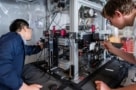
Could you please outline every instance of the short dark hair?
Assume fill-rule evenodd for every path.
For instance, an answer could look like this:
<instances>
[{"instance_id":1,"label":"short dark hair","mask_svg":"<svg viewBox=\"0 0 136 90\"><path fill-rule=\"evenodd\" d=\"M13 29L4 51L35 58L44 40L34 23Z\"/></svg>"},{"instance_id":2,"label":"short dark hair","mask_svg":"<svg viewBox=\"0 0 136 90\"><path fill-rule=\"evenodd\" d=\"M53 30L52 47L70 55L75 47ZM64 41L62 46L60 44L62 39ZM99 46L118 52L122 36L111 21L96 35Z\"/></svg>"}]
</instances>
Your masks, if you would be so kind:
<instances>
[{"instance_id":1,"label":"short dark hair","mask_svg":"<svg viewBox=\"0 0 136 90\"><path fill-rule=\"evenodd\" d=\"M21 29L25 26L29 26L28 22L23 19L17 19L15 20L11 23L11 24L9 28L10 30L10 32L14 32L21 31Z\"/></svg>"},{"instance_id":2,"label":"short dark hair","mask_svg":"<svg viewBox=\"0 0 136 90\"><path fill-rule=\"evenodd\" d=\"M131 13L134 8L135 8L135 4L134 1L130 0L108 0L102 11L102 16L105 16L103 17L108 16L113 17L113 15L114 15L116 10L120 11L122 14L127 14Z\"/></svg>"}]
</instances>

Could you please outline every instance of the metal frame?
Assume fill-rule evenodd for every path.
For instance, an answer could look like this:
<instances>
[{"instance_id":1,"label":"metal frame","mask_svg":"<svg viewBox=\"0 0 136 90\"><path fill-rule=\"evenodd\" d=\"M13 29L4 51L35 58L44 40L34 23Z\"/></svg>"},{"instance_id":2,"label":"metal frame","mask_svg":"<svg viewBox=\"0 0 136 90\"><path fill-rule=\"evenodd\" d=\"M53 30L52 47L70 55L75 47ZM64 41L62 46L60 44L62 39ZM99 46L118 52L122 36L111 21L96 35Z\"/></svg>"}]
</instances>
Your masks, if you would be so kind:
<instances>
[{"instance_id":1,"label":"metal frame","mask_svg":"<svg viewBox=\"0 0 136 90\"><path fill-rule=\"evenodd\" d=\"M73 32L78 32L78 0L70 0L70 18L71 16L70 21L70 31ZM74 73L73 74L74 76L74 81L78 80L78 71L79 73L78 68L78 45L76 44L74 39L72 40L71 38L70 56L70 59L71 63L74 67L74 71L73 69Z\"/></svg>"},{"instance_id":2,"label":"metal frame","mask_svg":"<svg viewBox=\"0 0 136 90\"><path fill-rule=\"evenodd\" d=\"M102 10L102 6L99 4L95 3L91 1L85 0L70 0L70 18L71 16L70 21L70 32L78 32L78 12L81 5L87 6L95 9L100 11ZM72 45L70 49L70 59L71 63L74 67L74 77L73 81L76 83L80 82L79 81L79 70L78 66L79 68L78 53L78 45L74 42L76 41L71 39L71 45ZM103 30L106 30L106 21L107 20L103 19L103 27L102 25Z\"/></svg>"}]
</instances>

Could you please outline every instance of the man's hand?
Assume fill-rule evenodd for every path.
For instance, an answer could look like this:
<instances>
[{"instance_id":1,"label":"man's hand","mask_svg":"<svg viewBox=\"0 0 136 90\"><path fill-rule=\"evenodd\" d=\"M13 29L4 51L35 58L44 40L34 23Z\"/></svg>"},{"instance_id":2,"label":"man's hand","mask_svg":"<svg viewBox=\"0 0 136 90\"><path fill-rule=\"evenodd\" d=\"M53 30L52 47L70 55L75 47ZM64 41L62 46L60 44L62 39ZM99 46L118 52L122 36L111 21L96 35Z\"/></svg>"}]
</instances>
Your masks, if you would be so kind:
<instances>
[{"instance_id":1,"label":"man's hand","mask_svg":"<svg viewBox=\"0 0 136 90\"><path fill-rule=\"evenodd\" d=\"M43 87L42 86L38 84L34 84L28 85L24 83L23 83L20 89L18 90L39 90Z\"/></svg>"},{"instance_id":2,"label":"man's hand","mask_svg":"<svg viewBox=\"0 0 136 90\"><path fill-rule=\"evenodd\" d=\"M111 90L104 82L100 81L95 81L96 87L97 90Z\"/></svg>"},{"instance_id":3,"label":"man's hand","mask_svg":"<svg viewBox=\"0 0 136 90\"><path fill-rule=\"evenodd\" d=\"M41 87L42 89L42 86L38 84L31 84L33 85L29 85L29 88L32 90L40 90Z\"/></svg>"},{"instance_id":4,"label":"man's hand","mask_svg":"<svg viewBox=\"0 0 136 90\"><path fill-rule=\"evenodd\" d=\"M45 43L41 42L38 42L37 45L40 46L41 49L44 49L45 47Z\"/></svg>"},{"instance_id":5,"label":"man's hand","mask_svg":"<svg viewBox=\"0 0 136 90\"><path fill-rule=\"evenodd\" d=\"M115 47L111 44L112 43L108 41L104 41L100 44L102 44L104 48L111 52L112 52Z\"/></svg>"}]
</instances>

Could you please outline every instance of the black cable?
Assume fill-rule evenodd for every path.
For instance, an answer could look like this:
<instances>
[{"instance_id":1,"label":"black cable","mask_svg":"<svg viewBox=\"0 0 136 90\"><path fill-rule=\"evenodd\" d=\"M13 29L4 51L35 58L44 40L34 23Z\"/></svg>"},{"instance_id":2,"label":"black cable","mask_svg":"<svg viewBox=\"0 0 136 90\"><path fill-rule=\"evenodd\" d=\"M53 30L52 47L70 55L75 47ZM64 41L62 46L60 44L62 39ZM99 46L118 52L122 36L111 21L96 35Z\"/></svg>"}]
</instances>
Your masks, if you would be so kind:
<instances>
[{"instance_id":1,"label":"black cable","mask_svg":"<svg viewBox=\"0 0 136 90\"><path fill-rule=\"evenodd\" d=\"M50 27L54 21L57 15L57 11L55 14L54 12L53 18L47 29L48 31L50 28Z\"/></svg>"}]
</instances>

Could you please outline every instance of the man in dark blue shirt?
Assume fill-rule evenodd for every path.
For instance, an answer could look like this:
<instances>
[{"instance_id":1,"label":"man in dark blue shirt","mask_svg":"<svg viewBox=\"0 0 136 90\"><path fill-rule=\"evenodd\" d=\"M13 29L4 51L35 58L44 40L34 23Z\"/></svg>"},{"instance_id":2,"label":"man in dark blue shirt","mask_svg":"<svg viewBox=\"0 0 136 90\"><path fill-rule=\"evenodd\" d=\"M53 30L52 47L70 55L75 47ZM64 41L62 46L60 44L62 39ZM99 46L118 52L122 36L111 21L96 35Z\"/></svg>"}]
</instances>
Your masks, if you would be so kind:
<instances>
[{"instance_id":1,"label":"man in dark blue shirt","mask_svg":"<svg viewBox=\"0 0 136 90\"><path fill-rule=\"evenodd\" d=\"M39 89L43 87L42 86L37 84L28 85L23 82L22 77L22 72L24 64L25 56L26 55L36 54L37 53L41 51L43 47L43 45L30 45L32 46L25 45L25 42L29 40L31 40L32 34L32 30L29 26L29 25L26 20L20 19L15 19L10 26L10 32L9 32L6 34L1 36L0 41L0 90L41 90Z\"/></svg>"}]
</instances>

